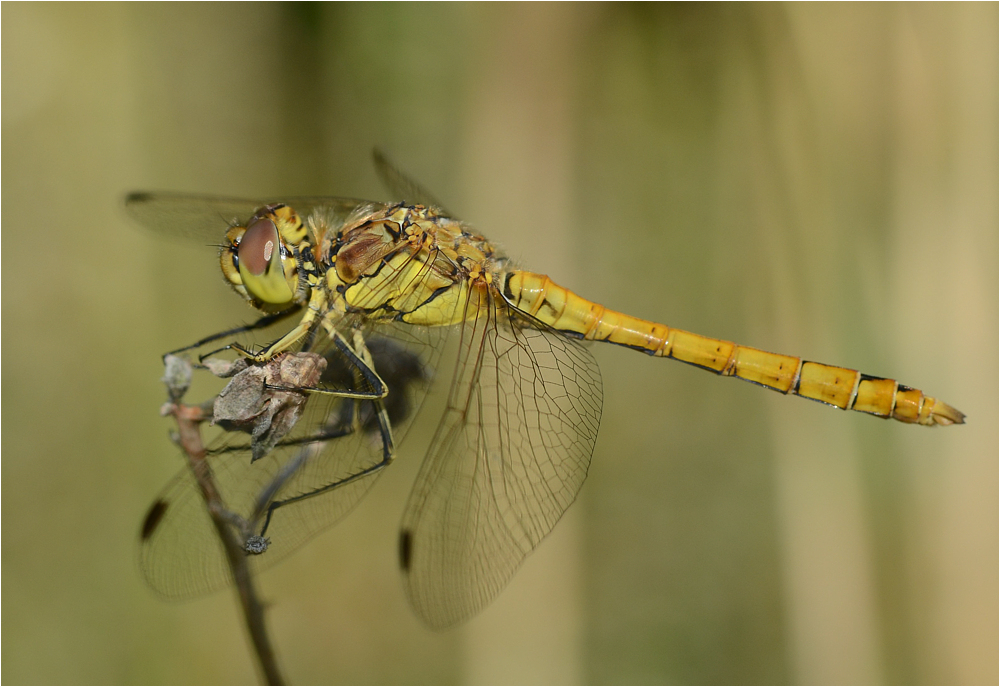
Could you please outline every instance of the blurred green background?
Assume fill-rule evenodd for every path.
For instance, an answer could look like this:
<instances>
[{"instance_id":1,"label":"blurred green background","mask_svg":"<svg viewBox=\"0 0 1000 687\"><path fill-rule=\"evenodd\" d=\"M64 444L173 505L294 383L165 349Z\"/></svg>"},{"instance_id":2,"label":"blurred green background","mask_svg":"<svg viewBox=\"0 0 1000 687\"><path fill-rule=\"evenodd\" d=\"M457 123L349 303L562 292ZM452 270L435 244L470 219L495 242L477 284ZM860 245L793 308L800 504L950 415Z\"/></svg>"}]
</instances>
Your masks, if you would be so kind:
<instances>
[{"instance_id":1,"label":"blurred green background","mask_svg":"<svg viewBox=\"0 0 1000 687\"><path fill-rule=\"evenodd\" d=\"M219 277L213 248L166 242L129 224L119 203L131 188L257 196L331 194L386 199L369 162L372 145L381 145L453 210L530 267L607 306L712 336L892 377L945 399L970 415L966 427L931 430L844 413L612 347L595 350L605 378L605 414L588 482L579 501L491 607L460 629L438 634L421 627L407 606L395 565L395 530L435 417L426 414L377 488L346 520L260 580L284 673L292 682L345 683L996 683L998 679L998 5L914 5L346 5L4 4L2 8L3 234L3 610L2 680L7 683L241 683L258 679L231 592L184 604L163 603L144 587L134 561L138 524L156 492L183 464L161 417L160 353L253 316Z\"/></svg>"}]
</instances>

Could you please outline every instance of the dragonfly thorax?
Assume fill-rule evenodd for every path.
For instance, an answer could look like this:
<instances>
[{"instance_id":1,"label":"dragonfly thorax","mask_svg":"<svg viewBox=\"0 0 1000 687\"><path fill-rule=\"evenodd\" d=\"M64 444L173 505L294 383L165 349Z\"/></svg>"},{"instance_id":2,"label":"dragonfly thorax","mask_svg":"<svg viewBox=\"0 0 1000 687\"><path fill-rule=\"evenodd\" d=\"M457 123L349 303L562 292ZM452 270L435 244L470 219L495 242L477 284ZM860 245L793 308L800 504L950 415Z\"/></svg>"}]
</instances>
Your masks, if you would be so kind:
<instances>
[{"instance_id":1,"label":"dragonfly thorax","mask_svg":"<svg viewBox=\"0 0 1000 687\"><path fill-rule=\"evenodd\" d=\"M507 262L487 240L474 234L462 223L426 206L398 204L376 209L344 227L331 247L329 260L324 260L329 304L344 311L365 313L369 317L440 326L459 323L478 306L467 306L470 301L478 304L483 299L471 292L491 288L494 274Z\"/></svg>"},{"instance_id":2,"label":"dragonfly thorax","mask_svg":"<svg viewBox=\"0 0 1000 687\"><path fill-rule=\"evenodd\" d=\"M407 221L406 213L393 213L377 212L354 226L346 228L340 235L332 260L339 279L343 284L353 284L363 277L371 275L385 258L398 251L408 243L404 233L411 226Z\"/></svg>"}]
</instances>

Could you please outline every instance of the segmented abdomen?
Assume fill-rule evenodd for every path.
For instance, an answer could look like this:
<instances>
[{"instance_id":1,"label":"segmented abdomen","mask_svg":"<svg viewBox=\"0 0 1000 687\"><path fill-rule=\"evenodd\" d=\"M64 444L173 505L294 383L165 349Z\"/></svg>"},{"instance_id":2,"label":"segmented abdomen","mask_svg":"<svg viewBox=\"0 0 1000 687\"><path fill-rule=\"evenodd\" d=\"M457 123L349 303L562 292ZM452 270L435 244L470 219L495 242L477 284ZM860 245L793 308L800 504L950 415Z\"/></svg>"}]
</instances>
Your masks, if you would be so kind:
<instances>
[{"instance_id":1,"label":"segmented abdomen","mask_svg":"<svg viewBox=\"0 0 1000 687\"><path fill-rule=\"evenodd\" d=\"M607 309L556 284L544 275L512 270L503 276L503 294L509 305L560 331L578 336L586 340L606 341L640 350L654 356L672 358L727 376L734 376L784 393L797 395L841 408L855 410L904 422L933 426L964 423L964 414L939 400L925 395L919 390L902 385L891 379L868 376L855 370L806 361L798 357L776 354L683 331Z\"/></svg>"}]
</instances>

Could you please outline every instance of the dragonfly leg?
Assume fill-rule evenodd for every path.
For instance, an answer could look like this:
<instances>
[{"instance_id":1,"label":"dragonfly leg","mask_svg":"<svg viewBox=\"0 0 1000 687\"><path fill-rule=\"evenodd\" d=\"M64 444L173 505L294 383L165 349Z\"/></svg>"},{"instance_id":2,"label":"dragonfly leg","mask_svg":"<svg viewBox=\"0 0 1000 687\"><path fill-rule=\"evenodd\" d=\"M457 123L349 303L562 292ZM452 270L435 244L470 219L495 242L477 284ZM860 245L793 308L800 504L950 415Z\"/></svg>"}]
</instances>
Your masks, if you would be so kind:
<instances>
[{"instance_id":1,"label":"dragonfly leg","mask_svg":"<svg viewBox=\"0 0 1000 687\"><path fill-rule=\"evenodd\" d=\"M252 520L256 521L263 516L263 523L257 536L264 537L274 514L281 507L315 497L378 473L393 461L395 450L386 413L383 411L378 413L379 427L383 445L383 455L380 461L345 477L305 493L281 500L272 500L274 496L281 488L311 457L319 452L319 447L316 442L300 451L290 460L258 496ZM357 423L352 423L351 428L345 428L339 436L346 436L358 430Z\"/></svg>"},{"instance_id":2,"label":"dragonfly leg","mask_svg":"<svg viewBox=\"0 0 1000 687\"><path fill-rule=\"evenodd\" d=\"M323 442L352 434L356 428L352 425L335 427L318 434L296 440L283 445L307 444L290 459L258 495L250 519L253 523L257 521L266 513L267 518L259 536L263 536L269 522L271 513L273 509L269 507L273 498L287 481L295 474ZM243 534L245 539L251 532L247 531Z\"/></svg>"},{"instance_id":3,"label":"dragonfly leg","mask_svg":"<svg viewBox=\"0 0 1000 687\"><path fill-rule=\"evenodd\" d=\"M337 425L310 435L279 441L274 448L285 448L322 442L351 435L354 429L343 425ZM244 452L251 449L250 444L243 443L229 445L214 449L206 450L207 455L214 456L237 452Z\"/></svg>"},{"instance_id":4,"label":"dragonfly leg","mask_svg":"<svg viewBox=\"0 0 1000 687\"><path fill-rule=\"evenodd\" d=\"M378 473L393 461L395 450L390 421L383 401L389 389L374 369L372 357L359 331L355 331L353 348L333 327L328 327L332 338L355 372L357 386L367 385L370 391L303 389L315 393L325 393L347 398L369 401L373 405L374 415L382 442L382 458L376 463L331 483L289 498L275 501L274 497L287 482L312 457L320 453L324 441L346 436L362 429L362 420L359 414L359 402L354 402L351 418L328 427L325 431L311 437L296 439L293 443L308 444L287 462L258 496L251 521L256 521L263 516L263 523L258 536L264 538L274 514L279 508L317 496Z\"/></svg>"},{"instance_id":5,"label":"dragonfly leg","mask_svg":"<svg viewBox=\"0 0 1000 687\"><path fill-rule=\"evenodd\" d=\"M368 390L357 389L353 390L331 389L322 387L306 386L287 387L279 385L267 385L268 390L285 391L294 391L333 396L335 397L368 400L384 399L389 393L388 387L375 370L372 357L358 331L355 335L355 347L351 346L341 334L334 329L331 333L331 337L335 345L342 354L353 371L363 379Z\"/></svg>"},{"instance_id":6,"label":"dragonfly leg","mask_svg":"<svg viewBox=\"0 0 1000 687\"><path fill-rule=\"evenodd\" d=\"M315 289L309 302L305 308L305 313L295 327L277 340L265 346L255 353L236 341L232 343L210 352L199 356L200 361L216 353L226 350L235 350L250 360L260 363L267 362L279 353L292 347L310 333L321 313L325 311L326 301L326 294L320 289Z\"/></svg>"},{"instance_id":7,"label":"dragonfly leg","mask_svg":"<svg viewBox=\"0 0 1000 687\"><path fill-rule=\"evenodd\" d=\"M278 321L297 313L300 308L296 307L291 309L277 313L269 314L261 317L251 324L240 326L211 335L187 346L165 353L163 357L180 353L199 348L204 345L223 338L247 332L265 328Z\"/></svg>"}]
</instances>

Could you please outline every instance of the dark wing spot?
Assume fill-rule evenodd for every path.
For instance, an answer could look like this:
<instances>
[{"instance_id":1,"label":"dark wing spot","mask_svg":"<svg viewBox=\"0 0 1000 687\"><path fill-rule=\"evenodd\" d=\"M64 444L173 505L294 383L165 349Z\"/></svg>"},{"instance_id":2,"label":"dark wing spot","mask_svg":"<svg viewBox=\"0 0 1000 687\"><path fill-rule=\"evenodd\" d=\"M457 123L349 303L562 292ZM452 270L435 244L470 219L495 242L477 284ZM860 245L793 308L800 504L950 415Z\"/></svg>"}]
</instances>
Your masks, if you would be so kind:
<instances>
[{"instance_id":1,"label":"dark wing spot","mask_svg":"<svg viewBox=\"0 0 1000 687\"><path fill-rule=\"evenodd\" d=\"M143 522L141 530L141 540L145 541L152 535L165 514L168 504L165 500L158 499L150 508Z\"/></svg>"},{"instance_id":2,"label":"dark wing spot","mask_svg":"<svg viewBox=\"0 0 1000 687\"><path fill-rule=\"evenodd\" d=\"M405 529L400 531L399 548L400 562L401 568L405 573L409 571L412 558L412 531Z\"/></svg>"}]
</instances>

